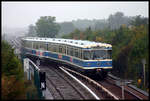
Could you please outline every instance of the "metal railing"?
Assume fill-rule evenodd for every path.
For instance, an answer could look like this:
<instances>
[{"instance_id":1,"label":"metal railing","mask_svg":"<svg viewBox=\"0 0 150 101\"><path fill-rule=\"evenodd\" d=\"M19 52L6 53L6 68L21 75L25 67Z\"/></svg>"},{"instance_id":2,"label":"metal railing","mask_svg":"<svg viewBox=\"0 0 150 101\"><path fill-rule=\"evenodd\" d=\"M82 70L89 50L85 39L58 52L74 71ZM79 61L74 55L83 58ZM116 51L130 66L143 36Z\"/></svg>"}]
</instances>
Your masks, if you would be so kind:
<instances>
[{"instance_id":1,"label":"metal railing","mask_svg":"<svg viewBox=\"0 0 150 101\"><path fill-rule=\"evenodd\" d=\"M41 72L38 66L33 62L29 59L27 58L25 58L24 61L24 71L27 75L27 80L32 80L32 78L33 77L34 84L37 89L39 99L45 99L43 93L43 89L41 87L41 81L40 77L41 79L40 74ZM32 77L30 76L32 75ZM45 86L46 88L46 85Z\"/></svg>"}]
</instances>

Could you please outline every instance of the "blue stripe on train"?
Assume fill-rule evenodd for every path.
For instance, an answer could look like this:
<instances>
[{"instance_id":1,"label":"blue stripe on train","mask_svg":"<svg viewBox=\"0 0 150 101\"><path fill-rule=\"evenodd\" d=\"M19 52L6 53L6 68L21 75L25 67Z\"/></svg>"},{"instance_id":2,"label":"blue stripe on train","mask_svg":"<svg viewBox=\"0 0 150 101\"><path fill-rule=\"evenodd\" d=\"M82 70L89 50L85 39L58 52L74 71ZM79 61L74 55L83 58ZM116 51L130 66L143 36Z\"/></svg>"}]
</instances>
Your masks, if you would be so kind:
<instances>
[{"instance_id":1,"label":"blue stripe on train","mask_svg":"<svg viewBox=\"0 0 150 101\"><path fill-rule=\"evenodd\" d=\"M63 56L63 54L61 59L69 62L72 62L75 64L83 67L112 67L112 61L95 61L83 62L82 60L76 59L72 59L72 61L71 60L69 56ZM59 59L58 56L58 54L56 53L47 52L43 52L43 56L55 58L55 59ZM31 52L32 54L36 55L36 50L32 50L32 51L28 49L26 49L27 52Z\"/></svg>"}]
</instances>

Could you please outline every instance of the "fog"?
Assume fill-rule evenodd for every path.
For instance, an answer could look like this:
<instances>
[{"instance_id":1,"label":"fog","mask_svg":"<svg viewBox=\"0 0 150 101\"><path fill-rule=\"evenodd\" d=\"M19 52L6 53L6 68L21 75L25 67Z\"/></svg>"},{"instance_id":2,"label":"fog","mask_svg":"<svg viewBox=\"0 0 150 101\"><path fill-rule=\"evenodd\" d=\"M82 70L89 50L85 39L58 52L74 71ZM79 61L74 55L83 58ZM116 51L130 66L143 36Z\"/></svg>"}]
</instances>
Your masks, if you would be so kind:
<instances>
[{"instance_id":1,"label":"fog","mask_svg":"<svg viewBox=\"0 0 150 101\"><path fill-rule=\"evenodd\" d=\"M146 17L148 17L148 2L68 2L64 1L66 2L2 2L2 28L3 32L7 31L9 31L4 29L21 28L26 28L31 24L35 25L36 21L41 17L39 16L55 16L56 18L56 22L60 22L69 21L80 19L91 19L89 20L96 19L106 19L108 18L110 14L114 14L116 12L122 12L127 16L131 16L140 15Z\"/></svg>"}]
</instances>

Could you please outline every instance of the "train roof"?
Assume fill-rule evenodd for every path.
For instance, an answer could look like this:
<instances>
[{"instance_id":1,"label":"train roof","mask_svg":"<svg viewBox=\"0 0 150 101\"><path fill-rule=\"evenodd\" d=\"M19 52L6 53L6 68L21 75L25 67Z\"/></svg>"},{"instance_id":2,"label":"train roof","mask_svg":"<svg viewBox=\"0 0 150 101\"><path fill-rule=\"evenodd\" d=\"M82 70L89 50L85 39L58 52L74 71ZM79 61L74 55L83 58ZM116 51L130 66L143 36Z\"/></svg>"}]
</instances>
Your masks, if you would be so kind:
<instances>
[{"instance_id":1,"label":"train roof","mask_svg":"<svg viewBox=\"0 0 150 101\"><path fill-rule=\"evenodd\" d=\"M48 38L34 37L25 37L21 39L31 41L47 42L58 43L65 44L78 47L85 48L90 48L99 46L100 47L105 47L109 48L110 47L111 49L112 45L110 44L104 43L91 41L85 40L81 40L69 39L55 38Z\"/></svg>"}]
</instances>

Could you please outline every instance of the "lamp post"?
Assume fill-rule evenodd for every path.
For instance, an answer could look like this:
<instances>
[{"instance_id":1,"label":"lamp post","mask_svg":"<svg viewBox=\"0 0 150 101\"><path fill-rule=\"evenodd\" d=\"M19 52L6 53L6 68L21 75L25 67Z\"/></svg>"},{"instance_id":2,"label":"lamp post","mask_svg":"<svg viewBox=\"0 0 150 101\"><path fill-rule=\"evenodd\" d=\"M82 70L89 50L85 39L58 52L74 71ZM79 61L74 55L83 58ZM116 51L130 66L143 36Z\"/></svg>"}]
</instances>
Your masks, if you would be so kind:
<instances>
[{"instance_id":1,"label":"lamp post","mask_svg":"<svg viewBox=\"0 0 150 101\"><path fill-rule=\"evenodd\" d=\"M141 61L143 65L143 70L144 74L143 72L144 76L144 87L145 85L145 67L146 61L147 60L143 59Z\"/></svg>"}]
</instances>

